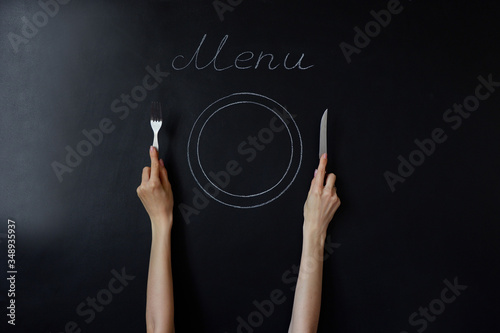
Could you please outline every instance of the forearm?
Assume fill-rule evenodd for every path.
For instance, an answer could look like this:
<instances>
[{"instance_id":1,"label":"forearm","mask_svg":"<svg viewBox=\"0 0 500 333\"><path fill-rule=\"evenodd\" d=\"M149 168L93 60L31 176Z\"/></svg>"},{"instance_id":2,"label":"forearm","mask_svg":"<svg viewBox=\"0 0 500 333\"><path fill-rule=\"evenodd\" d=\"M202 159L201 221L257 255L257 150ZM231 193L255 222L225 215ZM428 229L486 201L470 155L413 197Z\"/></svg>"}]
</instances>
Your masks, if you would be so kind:
<instances>
[{"instance_id":1,"label":"forearm","mask_svg":"<svg viewBox=\"0 0 500 333\"><path fill-rule=\"evenodd\" d=\"M292 316L289 331L291 333L312 333L317 331L319 319L321 303L324 246L326 235L304 230L302 253L299 274L295 292Z\"/></svg>"},{"instance_id":2,"label":"forearm","mask_svg":"<svg viewBox=\"0 0 500 333\"><path fill-rule=\"evenodd\" d=\"M168 333L174 332L174 309L173 288L171 258L171 220L170 223L162 223L152 224L152 241L149 268L148 277L147 293L146 316L147 332L151 333L155 332Z\"/></svg>"}]
</instances>

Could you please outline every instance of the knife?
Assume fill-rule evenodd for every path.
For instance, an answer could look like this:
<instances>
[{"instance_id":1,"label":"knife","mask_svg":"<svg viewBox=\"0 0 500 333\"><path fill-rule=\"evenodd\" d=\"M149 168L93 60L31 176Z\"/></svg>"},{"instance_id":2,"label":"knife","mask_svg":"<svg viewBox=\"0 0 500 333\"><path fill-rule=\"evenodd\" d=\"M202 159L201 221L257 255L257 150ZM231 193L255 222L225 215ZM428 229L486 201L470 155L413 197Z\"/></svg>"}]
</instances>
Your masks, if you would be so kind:
<instances>
[{"instance_id":1,"label":"knife","mask_svg":"<svg viewBox=\"0 0 500 333\"><path fill-rule=\"evenodd\" d=\"M322 119L321 117L320 134L319 157L320 158L325 153L327 153L327 123L328 109L326 109L323 114Z\"/></svg>"}]
</instances>

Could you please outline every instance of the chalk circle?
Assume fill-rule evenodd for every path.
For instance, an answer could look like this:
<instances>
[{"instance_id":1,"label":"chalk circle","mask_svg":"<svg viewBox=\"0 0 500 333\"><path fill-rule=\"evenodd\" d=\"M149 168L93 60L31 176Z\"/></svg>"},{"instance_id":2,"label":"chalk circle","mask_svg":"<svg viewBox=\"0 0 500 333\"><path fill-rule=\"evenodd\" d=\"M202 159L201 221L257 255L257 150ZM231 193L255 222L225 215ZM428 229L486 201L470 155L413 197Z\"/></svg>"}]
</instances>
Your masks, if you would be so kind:
<instances>
[{"instance_id":1,"label":"chalk circle","mask_svg":"<svg viewBox=\"0 0 500 333\"><path fill-rule=\"evenodd\" d=\"M240 161L234 161L245 155L241 153L236 154L234 145L228 152L229 156L226 160L215 158L212 154L209 159L202 157L207 154L205 150L209 140L204 139L205 137L216 138L229 138L219 135L225 130L220 128L216 134L208 128L216 123L222 124L231 122L236 123L245 124L245 119L241 118L243 109L248 106L252 106L251 119L262 118L261 113L271 114L278 122L282 122L276 114L276 110L270 108L257 102L251 101L236 101L220 107L217 111L212 113L204 123L201 128L197 143L198 161L204 176L209 179L214 189L231 196L242 197L253 197L272 190L284 179L286 172L272 180L276 183L264 191L257 190L255 182L245 182L249 188L244 188L236 189L234 183L247 179L253 179L252 175L248 175L246 171L252 168L256 169L254 159L258 160L261 165L261 155L269 154L269 150L265 147L265 151L258 150L254 150L255 154L252 161L242 161L244 165L244 177L235 176L230 178L230 183L224 184L222 179L214 180L214 174L209 171L217 172L221 171L230 177L226 170L226 165L229 160L239 163ZM260 133L264 130L271 132L272 138L265 143L261 135L258 135L260 144L268 145L273 141L275 150L278 146L281 151L288 152L290 157L277 162L288 170L292 163L293 150L291 148L291 136L286 129L285 124L280 124L280 131L275 133L283 132L280 138L275 139L273 131L270 128L270 120L268 126L260 124L257 128L261 128ZM260 177L259 185L260 189L268 184L261 184L271 179L267 176L265 181ZM216 167L212 164L214 160L224 165ZM285 147L282 139L288 140L290 145ZM277 171L276 166L273 162L273 172ZM248 193L253 186L253 191L259 193ZM242 129L240 128L237 135L241 134ZM245 135L255 134L249 131ZM210 143L217 142L214 138ZM257 172L262 176L264 172ZM225 116L229 121L224 121ZM235 135L234 131L230 134ZM232 193L227 189L231 189ZM222 147L219 145L214 146Z\"/></svg>"},{"instance_id":2,"label":"chalk circle","mask_svg":"<svg viewBox=\"0 0 500 333\"><path fill-rule=\"evenodd\" d=\"M220 203L235 208L246 209L259 207L267 204L275 200L288 190L299 172L302 160L302 140L300 132L296 123L290 113L281 104L270 98L259 94L247 92L240 92L231 94L217 100L208 106L197 118L190 133L187 146L187 157L190 170L198 186L210 197ZM288 165L283 175L277 183L265 190L257 193L245 194L234 194L222 188L213 180L208 177L210 171L216 172L220 170L205 170L201 164L199 148L201 135L206 125L212 118L216 114L221 111L241 104L252 104L271 112L279 119L284 126L290 139L290 156ZM245 167L246 164L240 164L244 171L233 177L244 177ZM239 153L235 149L234 156L236 160L239 156Z\"/></svg>"}]
</instances>

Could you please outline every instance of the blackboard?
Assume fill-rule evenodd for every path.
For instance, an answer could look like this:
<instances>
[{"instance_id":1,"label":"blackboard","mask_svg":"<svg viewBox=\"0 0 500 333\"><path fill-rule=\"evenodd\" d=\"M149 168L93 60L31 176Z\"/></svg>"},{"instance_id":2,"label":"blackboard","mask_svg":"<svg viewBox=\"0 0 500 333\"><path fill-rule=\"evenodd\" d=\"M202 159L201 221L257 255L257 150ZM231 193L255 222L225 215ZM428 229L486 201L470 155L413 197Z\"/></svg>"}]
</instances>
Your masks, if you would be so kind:
<instances>
[{"instance_id":1,"label":"blackboard","mask_svg":"<svg viewBox=\"0 0 500 333\"><path fill-rule=\"evenodd\" d=\"M328 108L328 171L336 173L341 206L329 228L324 266L323 295L319 332L494 332L500 328L495 316L498 311L499 212L500 66L498 2L390 0L376 1L159 1L4 0L0 3L2 51L0 65L1 215L2 323L9 332L145 332L145 295L151 233L148 217L136 194L142 168L149 164L148 149L153 139L149 119L151 101L161 102L165 120L160 133L160 154L167 164L175 198L173 249L176 332L287 332L302 241L302 209L318 158L319 122L323 111ZM280 294L271 310L263 310L259 304ZM8 252L8 239L15 235L15 256ZM15 300L15 326L7 322L12 319L11 300ZM16 266L6 266L13 257Z\"/></svg>"}]
</instances>

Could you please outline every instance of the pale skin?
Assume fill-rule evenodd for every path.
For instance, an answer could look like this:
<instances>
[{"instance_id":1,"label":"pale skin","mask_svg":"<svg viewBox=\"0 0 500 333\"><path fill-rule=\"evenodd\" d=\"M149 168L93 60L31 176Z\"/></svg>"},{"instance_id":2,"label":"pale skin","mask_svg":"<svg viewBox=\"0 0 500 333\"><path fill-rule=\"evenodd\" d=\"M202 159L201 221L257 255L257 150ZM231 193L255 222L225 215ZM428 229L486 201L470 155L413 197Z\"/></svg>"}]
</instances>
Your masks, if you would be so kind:
<instances>
[{"instance_id":1,"label":"pale skin","mask_svg":"<svg viewBox=\"0 0 500 333\"><path fill-rule=\"evenodd\" d=\"M173 222L173 196L166 169L155 148L150 147L151 166L143 169L141 185L137 189L137 193L150 217L152 230L152 239L147 289L146 322L148 333L169 333L174 332L174 305L171 260L171 230ZM333 173L326 174L327 157L325 153L320 159L318 168L312 181L304 209L303 240L301 261L298 279L296 288L289 333L310 333L317 332L321 301L324 245L328 226L340 204L335 185L336 177Z\"/></svg>"},{"instance_id":2,"label":"pale skin","mask_svg":"<svg viewBox=\"0 0 500 333\"><path fill-rule=\"evenodd\" d=\"M337 195L335 186L336 176L332 173L326 174L327 157L325 153L321 158L317 171L311 183L310 189L304 207L303 242L299 274L296 287L291 320L288 333L310 333L317 332L321 302L324 246L326 238L328 226L340 204L340 200Z\"/></svg>"},{"instance_id":3,"label":"pale skin","mask_svg":"<svg viewBox=\"0 0 500 333\"><path fill-rule=\"evenodd\" d=\"M173 222L173 196L166 169L162 160L158 160L158 154L155 148L150 147L151 166L143 169L141 185L137 189L137 193L150 217L152 230L152 239L147 289L146 322L148 333L174 333L174 305L171 260L171 230Z\"/></svg>"}]
</instances>

